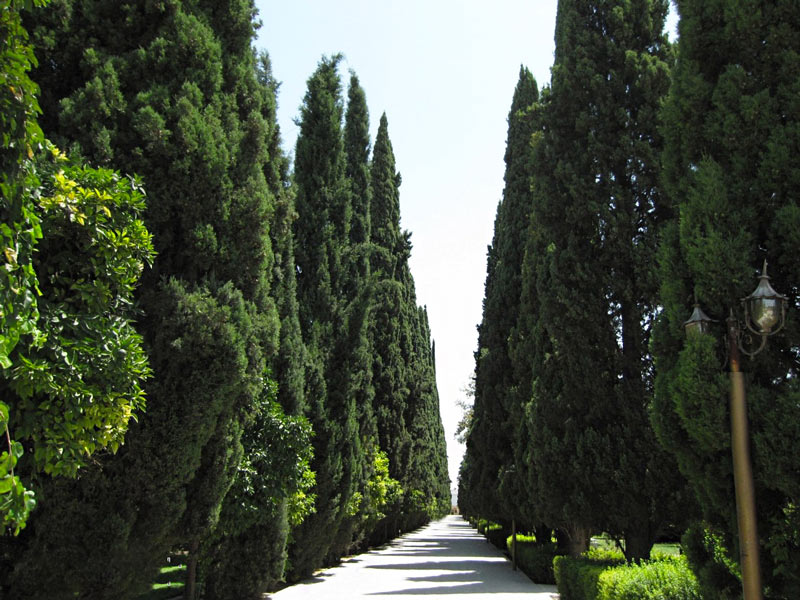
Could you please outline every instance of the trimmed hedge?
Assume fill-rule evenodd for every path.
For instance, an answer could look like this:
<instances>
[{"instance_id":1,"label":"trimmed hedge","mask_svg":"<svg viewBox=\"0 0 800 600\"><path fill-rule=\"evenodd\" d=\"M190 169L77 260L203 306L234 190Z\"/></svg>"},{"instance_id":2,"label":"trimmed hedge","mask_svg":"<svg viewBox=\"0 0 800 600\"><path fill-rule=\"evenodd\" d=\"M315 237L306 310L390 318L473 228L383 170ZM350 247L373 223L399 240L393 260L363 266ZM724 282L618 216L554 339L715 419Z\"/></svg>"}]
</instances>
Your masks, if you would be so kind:
<instances>
[{"instance_id":1,"label":"trimmed hedge","mask_svg":"<svg viewBox=\"0 0 800 600\"><path fill-rule=\"evenodd\" d=\"M554 574L561 600L598 600L598 581L601 574L607 569L621 565L625 563L624 555L617 551L611 551L591 549L579 558L567 556L556 556L554 560Z\"/></svg>"},{"instance_id":2,"label":"trimmed hedge","mask_svg":"<svg viewBox=\"0 0 800 600\"><path fill-rule=\"evenodd\" d=\"M685 557L666 557L637 564L626 564L620 553L591 551L580 558L557 556L554 560L555 576L561 600L702 600L697 581L690 569Z\"/></svg>"},{"instance_id":3,"label":"trimmed hedge","mask_svg":"<svg viewBox=\"0 0 800 600\"><path fill-rule=\"evenodd\" d=\"M648 561L638 565L626 565L609 569L600 575L598 600L702 600L697 580L689 567L685 557L665 557L659 560Z\"/></svg>"},{"instance_id":4,"label":"trimmed hedge","mask_svg":"<svg viewBox=\"0 0 800 600\"><path fill-rule=\"evenodd\" d=\"M505 550L505 544L507 532L501 525L495 524L486 528L484 534L488 541L491 543L501 551Z\"/></svg>"},{"instance_id":5,"label":"trimmed hedge","mask_svg":"<svg viewBox=\"0 0 800 600\"><path fill-rule=\"evenodd\" d=\"M485 519L479 519L474 525L477 529L479 533L483 534L487 539L491 543L501 550L505 550L505 541L507 532L502 525Z\"/></svg>"},{"instance_id":6,"label":"trimmed hedge","mask_svg":"<svg viewBox=\"0 0 800 600\"><path fill-rule=\"evenodd\" d=\"M557 555L557 545L552 542L537 545L535 536L517 534L516 544L516 564L534 583L555 584L555 578L553 564L554 559ZM512 536L508 536L506 543L509 555L512 551Z\"/></svg>"}]
</instances>

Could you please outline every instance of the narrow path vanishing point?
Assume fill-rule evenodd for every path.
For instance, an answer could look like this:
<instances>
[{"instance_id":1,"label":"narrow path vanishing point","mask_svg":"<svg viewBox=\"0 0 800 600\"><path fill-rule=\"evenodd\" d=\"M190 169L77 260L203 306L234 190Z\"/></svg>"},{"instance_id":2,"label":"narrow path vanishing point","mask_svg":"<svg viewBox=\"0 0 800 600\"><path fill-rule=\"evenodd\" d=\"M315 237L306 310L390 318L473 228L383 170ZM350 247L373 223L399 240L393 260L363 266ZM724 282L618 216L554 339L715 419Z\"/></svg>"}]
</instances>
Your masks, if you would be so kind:
<instances>
[{"instance_id":1,"label":"narrow path vanishing point","mask_svg":"<svg viewBox=\"0 0 800 600\"><path fill-rule=\"evenodd\" d=\"M339 566L317 572L312 578L267 596L270 600L352 600L386 596L395 600L422 596L477 600L558 600L555 586L535 584L519 571L514 572L510 562L459 516L449 516L412 533L404 535L385 546L347 559Z\"/></svg>"}]
</instances>

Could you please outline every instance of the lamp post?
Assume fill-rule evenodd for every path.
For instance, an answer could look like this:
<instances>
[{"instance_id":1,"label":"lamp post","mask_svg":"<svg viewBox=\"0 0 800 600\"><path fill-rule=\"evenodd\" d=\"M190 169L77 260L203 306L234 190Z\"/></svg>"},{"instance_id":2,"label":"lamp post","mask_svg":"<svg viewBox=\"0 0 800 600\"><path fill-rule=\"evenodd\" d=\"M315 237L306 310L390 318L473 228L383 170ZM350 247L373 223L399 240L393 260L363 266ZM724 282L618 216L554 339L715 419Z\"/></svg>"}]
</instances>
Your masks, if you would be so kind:
<instances>
[{"instance_id":1,"label":"lamp post","mask_svg":"<svg viewBox=\"0 0 800 600\"><path fill-rule=\"evenodd\" d=\"M731 384L730 397L731 439L737 514L744 600L762 600L762 590L760 570L754 483L749 445L749 430L743 373L740 369L740 351L752 357L764 349L767 337L780 331L784 325L787 298L774 290L769 283L766 260L757 288L751 295L741 300L744 310L744 324L748 331L760 338L760 345L753 351L746 350L743 345L741 328L731 309L727 322ZM687 335L707 334L712 321L696 303L691 317L684 324Z\"/></svg>"}]
</instances>

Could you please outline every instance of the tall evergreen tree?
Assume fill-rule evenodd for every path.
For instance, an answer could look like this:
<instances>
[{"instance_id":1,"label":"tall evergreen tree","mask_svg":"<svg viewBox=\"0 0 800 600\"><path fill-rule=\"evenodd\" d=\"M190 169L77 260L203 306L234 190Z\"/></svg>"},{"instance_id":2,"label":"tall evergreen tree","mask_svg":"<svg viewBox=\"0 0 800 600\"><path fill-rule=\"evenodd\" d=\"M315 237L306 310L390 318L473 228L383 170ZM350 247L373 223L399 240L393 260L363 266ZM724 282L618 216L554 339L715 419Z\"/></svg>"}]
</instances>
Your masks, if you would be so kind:
<instances>
[{"instance_id":1,"label":"tall evergreen tree","mask_svg":"<svg viewBox=\"0 0 800 600\"><path fill-rule=\"evenodd\" d=\"M406 261L410 248L401 234L399 224L399 194L400 176L396 169L394 155L388 133L388 120L384 114L381 118L376 138L371 167L371 180L372 192L370 209L374 250L372 256L372 271L376 280L371 334L374 351L373 372L375 391L375 409L380 447L390 456L389 472L393 478L403 481L405 470L404 458L411 441L404 417L409 393L406 384L408 377L406 373L408 352L403 352L405 297L398 264Z\"/></svg>"},{"instance_id":2,"label":"tall evergreen tree","mask_svg":"<svg viewBox=\"0 0 800 600\"><path fill-rule=\"evenodd\" d=\"M346 176L351 181L353 214L351 229L351 243L355 245L370 241L370 199L371 191L369 173L370 140L369 135L369 117L365 94L356 73L352 73L348 90L348 102L345 120L344 141L346 156Z\"/></svg>"},{"instance_id":3,"label":"tall evergreen tree","mask_svg":"<svg viewBox=\"0 0 800 600\"><path fill-rule=\"evenodd\" d=\"M359 484L358 461L361 453L353 381L364 372L357 370L365 361L358 355L365 340L364 324L365 312L357 290L353 289L349 247L352 208L350 186L345 176L345 158L342 130L343 107L341 84L337 70L341 56L322 59L317 69L308 81L308 89L302 105L295 163L298 219L295 224L295 257L297 265L297 287L302 332L309 354L306 392L308 417L314 429L314 460L312 467L316 474L316 512L294 530L290 558L294 577L307 575L327 557L335 559L342 550L338 533L355 510L353 502Z\"/></svg>"},{"instance_id":4,"label":"tall evergreen tree","mask_svg":"<svg viewBox=\"0 0 800 600\"><path fill-rule=\"evenodd\" d=\"M740 366L746 375L762 569L766 598L794 598L800 594L800 575L796 567L800 551L800 525L797 453L785 442L800 435L797 418L798 323L794 315L800 271L796 257L800 216L796 199L800 185L800 171L793 157L800 135L799 87L800 17L791 2L702 2L683 0L676 3L680 15L677 60L670 93L663 112L665 144L663 184L678 214L664 235L660 256L663 307L654 339L657 367L655 421L661 441L674 453L699 502L701 523L692 529L687 550L709 598L738 597L741 592L736 565L739 559L727 409L728 380L720 367L725 361L724 325L718 325L711 336L686 340L682 327L695 297L709 315L723 322L731 309L739 315L738 300L752 292L763 260L767 259L774 287L789 296L790 313L785 331L770 339L766 349Z\"/></svg>"},{"instance_id":5,"label":"tall evergreen tree","mask_svg":"<svg viewBox=\"0 0 800 600\"><path fill-rule=\"evenodd\" d=\"M518 479L518 471L512 452L515 445L513 439L522 413L514 404L519 400L510 350L510 341L519 316L521 296L522 266L531 200L531 165L530 148L535 122L532 117L534 106L538 101L538 90L535 80L527 68L521 67L508 118L508 133L505 157L505 187L502 200L498 206L494 229L494 238L487 254L487 273L482 321L478 328L478 348L475 353L476 369L473 421L467 443L474 471L470 486L479 505L472 508L482 516L498 521L521 516L516 509L524 504L518 494L508 493Z\"/></svg>"},{"instance_id":6,"label":"tall evergreen tree","mask_svg":"<svg viewBox=\"0 0 800 600\"><path fill-rule=\"evenodd\" d=\"M375 475L375 459L378 451L377 428L373 407L374 391L372 380L372 347L368 332L371 316L372 288L370 268L370 212L369 157L370 152L369 117L365 94L355 73L351 72L344 129L345 175L350 185L352 204L352 220L346 258L348 269L348 283L345 294L349 303L347 316L351 329L350 347L347 362L350 375L348 394L354 398L359 442L354 477L354 495L348 510L348 516L336 536L337 553L343 554L360 544L368 532L370 516L378 509L370 503L369 482Z\"/></svg>"},{"instance_id":7,"label":"tall evergreen tree","mask_svg":"<svg viewBox=\"0 0 800 600\"><path fill-rule=\"evenodd\" d=\"M274 257L271 290L280 320L280 347L271 360L271 369L278 390L270 389L256 406L243 432L243 455L235 481L220 510L220 520L214 532L203 544L200 571L204 597L218 600L260 596L283 578L290 520L301 518L303 514L291 514L289 497L304 492L303 479L308 469L311 452L310 429L304 419L298 417L302 412L304 400L303 379L304 351L299 324L291 227L296 215L291 191L288 187L288 163L281 149L280 131L277 122L277 84L272 74L269 56L264 52L259 58L257 77L267 95L262 110L268 128L265 133L269 161L264 167L266 181L275 199L275 210L270 222L270 234Z\"/></svg>"},{"instance_id":8,"label":"tall evergreen tree","mask_svg":"<svg viewBox=\"0 0 800 600\"><path fill-rule=\"evenodd\" d=\"M264 393L265 368L277 345L278 324L269 288L272 255L267 226L273 200L264 176L269 126L264 119L265 90L257 83L251 43L254 35L253 6L249 0L193 4L174 1L141 7L125 6L103 0L80 3L62 0L30 22L42 59L34 77L42 85L43 130L93 161L139 171L148 181L148 223L159 255L142 288L143 330L155 375L148 389L147 413L129 433L126 445L118 455L98 462L74 483L42 482L47 500L14 573L13 597L66 597L81 594L95 598L127 598L148 587L163 557L176 545L190 549L187 595L191 595L197 549L216 524L222 500L239 470L242 428ZM58 560L42 560L52 547L60 548Z\"/></svg>"},{"instance_id":9,"label":"tall evergreen tree","mask_svg":"<svg viewBox=\"0 0 800 600\"><path fill-rule=\"evenodd\" d=\"M541 240L533 247L544 254L535 258L527 273L535 276L538 313L532 332L548 350L532 382L528 429L538 511L544 521L568 532L573 552L584 548L592 531L605 530L624 538L628 558L646 558L666 512L660 500L670 497L662 475L667 464L647 419L653 378L648 351L649 327L656 312L655 283L652 266L662 209L656 183L659 142L655 114L668 85L668 45L662 29L668 6L666 1L607 2L560 0L557 14L555 62L543 136L534 156L534 197L531 213L531 231Z\"/></svg>"},{"instance_id":10,"label":"tall evergreen tree","mask_svg":"<svg viewBox=\"0 0 800 600\"><path fill-rule=\"evenodd\" d=\"M449 507L449 490L446 472L441 462L446 454L438 409L434 362L426 313L417 306L413 279L408 264L411 251L410 233L400 230L399 186L402 180L396 169L394 153L388 133L388 118L383 114L376 137L371 170L372 267L375 283L372 334L374 353L375 408L380 446L388 455L390 475L399 481L404 491L403 503L388 513L384 523L384 534L417 527L442 511L443 505Z\"/></svg>"},{"instance_id":11,"label":"tall evergreen tree","mask_svg":"<svg viewBox=\"0 0 800 600\"><path fill-rule=\"evenodd\" d=\"M412 504L406 527L412 529L450 512L451 505L445 436L439 410L439 397L436 383L435 348L431 339L427 308L417 307L415 297L412 305L416 308L414 335L412 367L413 379L410 384L408 427L412 441L408 467L407 486L413 496L417 490L420 501Z\"/></svg>"}]
</instances>

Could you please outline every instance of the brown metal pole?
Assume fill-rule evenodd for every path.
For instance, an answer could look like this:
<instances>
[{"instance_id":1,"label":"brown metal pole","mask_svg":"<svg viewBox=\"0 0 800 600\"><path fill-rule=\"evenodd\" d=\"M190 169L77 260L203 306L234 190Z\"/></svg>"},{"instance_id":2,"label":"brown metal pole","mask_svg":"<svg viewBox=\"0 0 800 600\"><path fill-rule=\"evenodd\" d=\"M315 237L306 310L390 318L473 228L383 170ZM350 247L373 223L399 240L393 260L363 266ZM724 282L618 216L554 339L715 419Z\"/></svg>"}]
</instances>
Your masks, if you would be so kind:
<instances>
[{"instance_id":1,"label":"brown metal pole","mask_svg":"<svg viewBox=\"0 0 800 600\"><path fill-rule=\"evenodd\" d=\"M515 519L512 519L512 560L513 570L515 571L517 570L516 553L516 532L517 534L516 528Z\"/></svg>"},{"instance_id":2,"label":"brown metal pole","mask_svg":"<svg viewBox=\"0 0 800 600\"><path fill-rule=\"evenodd\" d=\"M762 600L761 574L760 573L755 494L749 445L749 430L743 373L740 370L740 355L738 345L738 325L735 318L731 315L728 320L728 331L730 355L730 373L731 385L730 400L732 452L740 550L740 559L744 600Z\"/></svg>"}]
</instances>

